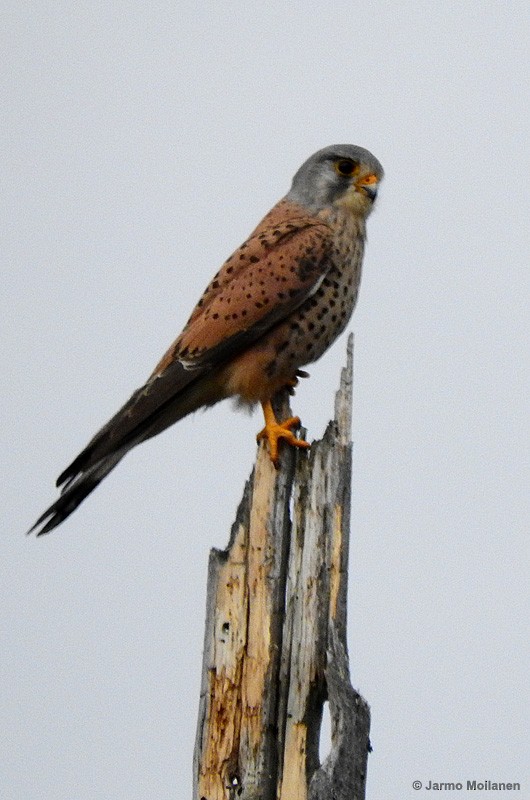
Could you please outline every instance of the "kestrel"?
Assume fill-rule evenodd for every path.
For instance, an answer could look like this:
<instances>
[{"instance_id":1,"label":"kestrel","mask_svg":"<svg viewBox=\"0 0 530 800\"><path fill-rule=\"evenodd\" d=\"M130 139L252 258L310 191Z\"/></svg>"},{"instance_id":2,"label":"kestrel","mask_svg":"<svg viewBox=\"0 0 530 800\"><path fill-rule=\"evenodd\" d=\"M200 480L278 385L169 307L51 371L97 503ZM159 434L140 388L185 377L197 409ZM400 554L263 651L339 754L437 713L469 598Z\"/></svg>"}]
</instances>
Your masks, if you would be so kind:
<instances>
[{"instance_id":1,"label":"kestrel","mask_svg":"<svg viewBox=\"0 0 530 800\"><path fill-rule=\"evenodd\" d=\"M37 535L47 533L64 521L132 448L196 410L232 396L245 404L261 403L266 423L257 440L267 439L272 461L278 466L278 445L281 440L297 447L310 447L291 430L300 424L298 417L277 421L270 401L281 388L296 385L300 367L318 359L344 329L354 309L359 287L364 246L366 219L371 211L383 173L380 163L369 151L355 145L335 145L316 152L296 171L289 193L273 207L246 241L230 256L203 293L184 328L145 383L107 423L57 479L62 494L37 521L30 531L42 526Z\"/></svg>"}]
</instances>

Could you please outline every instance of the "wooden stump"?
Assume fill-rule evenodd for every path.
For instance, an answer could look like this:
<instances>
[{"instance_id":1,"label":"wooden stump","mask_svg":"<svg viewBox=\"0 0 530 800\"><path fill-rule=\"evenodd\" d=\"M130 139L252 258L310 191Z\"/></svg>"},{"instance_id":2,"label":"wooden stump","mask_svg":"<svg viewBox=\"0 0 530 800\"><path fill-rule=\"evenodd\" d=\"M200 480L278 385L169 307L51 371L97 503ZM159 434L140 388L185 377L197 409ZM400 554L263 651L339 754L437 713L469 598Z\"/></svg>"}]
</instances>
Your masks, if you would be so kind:
<instances>
[{"instance_id":1,"label":"wooden stump","mask_svg":"<svg viewBox=\"0 0 530 800\"><path fill-rule=\"evenodd\" d=\"M343 369L335 406L335 419L329 423L323 439L313 443L309 452L283 446L279 471L272 465L265 445L260 446L255 467L246 485L226 551L210 551L201 696L194 762L194 800L364 800L370 721L368 705L350 684L346 637L347 575L350 515L353 336L348 341L347 366ZM319 763L319 744L323 705L329 701L333 745L323 764ZM290 416L287 398L280 398L277 407L281 417Z\"/></svg>"}]
</instances>

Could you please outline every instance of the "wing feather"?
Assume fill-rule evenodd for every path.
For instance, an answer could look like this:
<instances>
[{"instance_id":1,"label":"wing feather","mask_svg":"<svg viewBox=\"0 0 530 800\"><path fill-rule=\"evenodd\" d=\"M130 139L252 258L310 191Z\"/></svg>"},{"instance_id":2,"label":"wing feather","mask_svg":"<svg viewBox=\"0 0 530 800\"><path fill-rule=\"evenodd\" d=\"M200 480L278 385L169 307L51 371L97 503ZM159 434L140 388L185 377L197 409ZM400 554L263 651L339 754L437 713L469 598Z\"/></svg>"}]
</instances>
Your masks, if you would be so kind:
<instances>
[{"instance_id":1,"label":"wing feather","mask_svg":"<svg viewBox=\"0 0 530 800\"><path fill-rule=\"evenodd\" d=\"M180 336L167 352L148 380L92 439L86 447L58 478L57 486L63 485L63 492L84 472L102 460L158 432L196 408L219 399L197 389L202 379L218 370L286 317L319 287L330 265L328 255L331 244L330 229L325 223L298 210L289 217L282 211L282 221L274 222L274 208L252 235L227 261L207 288Z\"/></svg>"},{"instance_id":2,"label":"wing feather","mask_svg":"<svg viewBox=\"0 0 530 800\"><path fill-rule=\"evenodd\" d=\"M330 267L331 230L327 224L311 216L299 214L273 225L259 226L249 239L228 259L203 294L181 334L156 367L153 374L160 374L176 357L189 365L197 365L237 355L241 347L257 339L266 331L285 318L317 289Z\"/></svg>"}]
</instances>

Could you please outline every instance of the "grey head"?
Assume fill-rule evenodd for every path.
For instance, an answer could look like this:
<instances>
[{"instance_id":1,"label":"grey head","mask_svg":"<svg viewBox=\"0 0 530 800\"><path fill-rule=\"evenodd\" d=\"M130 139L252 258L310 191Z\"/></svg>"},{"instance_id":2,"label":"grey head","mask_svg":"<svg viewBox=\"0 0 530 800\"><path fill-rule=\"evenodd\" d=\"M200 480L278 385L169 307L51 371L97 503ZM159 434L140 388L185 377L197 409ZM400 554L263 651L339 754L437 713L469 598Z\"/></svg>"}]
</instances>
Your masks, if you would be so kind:
<instances>
[{"instance_id":1,"label":"grey head","mask_svg":"<svg viewBox=\"0 0 530 800\"><path fill-rule=\"evenodd\" d=\"M380 163L371 152L359 146L347 144L329 146L318 151L305 161L294 176L291 188L286 197L289 201L302 205L316 212L342 201L353 193L363 199L362 206L365 214L369 213L376 196L378 183L382 180L384 172Z\"/></svg>"}]
</instances>

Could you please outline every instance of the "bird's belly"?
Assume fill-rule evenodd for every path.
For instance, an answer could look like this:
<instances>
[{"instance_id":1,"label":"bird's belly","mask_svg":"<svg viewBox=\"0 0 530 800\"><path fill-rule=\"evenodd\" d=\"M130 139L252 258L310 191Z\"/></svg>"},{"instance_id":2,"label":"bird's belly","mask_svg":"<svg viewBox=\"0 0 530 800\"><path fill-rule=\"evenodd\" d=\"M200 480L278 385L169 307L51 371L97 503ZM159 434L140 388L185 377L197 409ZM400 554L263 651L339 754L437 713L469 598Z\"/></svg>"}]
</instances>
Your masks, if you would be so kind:
<instances>
[{"instance_id":1,"label":"bird's belly","mask_svg":"<svg viewBox=\"0 0 530 800\"><path fill-rule=\"evenodd\" d=\"M223 371L223 380L227 396L239 396L244 402L253 403L269 399L280 389L295 378L297 369L318 359L329 347L345 328L355 306L360 278L360 265L362 257L362 241L352 257L348 270L331 269L315 294L309 298L282 322L267 332L258 342L228 364Z\"/></svg>"}]
</instances>

